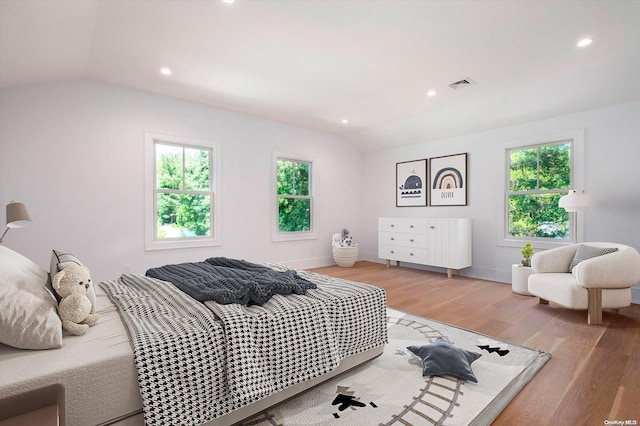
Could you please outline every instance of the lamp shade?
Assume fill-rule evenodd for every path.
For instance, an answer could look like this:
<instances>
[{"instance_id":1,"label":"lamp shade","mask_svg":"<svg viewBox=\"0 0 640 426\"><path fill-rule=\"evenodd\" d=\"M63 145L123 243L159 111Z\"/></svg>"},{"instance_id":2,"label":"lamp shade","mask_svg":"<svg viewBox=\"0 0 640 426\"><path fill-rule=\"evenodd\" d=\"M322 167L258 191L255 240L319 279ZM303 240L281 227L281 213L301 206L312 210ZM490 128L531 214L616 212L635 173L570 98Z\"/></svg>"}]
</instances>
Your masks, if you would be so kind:
<instances>
[{"instance_id":1,"label":"lamp shade","mask_svg":"<svg viewBox=\"0 0 640 426\"><path fill-rule=\"evenodd\" d=\"M574 212L581 211L593 205L593 200L591 196L587 194L582 190L570 190L567 195L561 197L558 203L559 207L564 208L568 212Z\"/></svg>"},{"instance_id":2,"label":"lamp shade","mask_svg":"<svg viewBox=\"0 0 640 426\"><path fill-rule=\"evenodd\" d=\"M6 205L6 212L7 228L19 228L24 227L30 225L32 221L27 210L25 205L22 203L16 202L12 202Z\"/></svg>"}]
</instances>

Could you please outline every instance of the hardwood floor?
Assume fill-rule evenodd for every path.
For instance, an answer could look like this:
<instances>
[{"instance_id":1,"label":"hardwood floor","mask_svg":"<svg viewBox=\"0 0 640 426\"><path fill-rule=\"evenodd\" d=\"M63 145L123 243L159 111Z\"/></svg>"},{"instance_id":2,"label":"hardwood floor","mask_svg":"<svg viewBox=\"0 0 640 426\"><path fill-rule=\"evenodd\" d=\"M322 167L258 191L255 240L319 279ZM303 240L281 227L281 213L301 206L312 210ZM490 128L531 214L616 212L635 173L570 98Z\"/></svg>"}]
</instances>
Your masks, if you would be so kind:
<instances>
[{"instance_id":1,"label":"hardwood floor","mask_svg":"<svg viewBox=\"0 0 640 426\"><path fill-rule=\"evenodd\" d=\"M626 425L638 425L640 421L640 305L633 305L616 313L603 311L603 325L593 326L587 325L587 311L573 311L554 304L540 305L537 298L515 294L507 284L456 276L451 279L442 274L395 266L388 269L382 264L358 261L352 268L334 266L312 269L322 274L376 285L386 290L388 307L453 324L517 344L551 353L552 358L507 406L493 424L500 425L604 425L606 421L632 421Z\"/></svg>"}]
</instances>

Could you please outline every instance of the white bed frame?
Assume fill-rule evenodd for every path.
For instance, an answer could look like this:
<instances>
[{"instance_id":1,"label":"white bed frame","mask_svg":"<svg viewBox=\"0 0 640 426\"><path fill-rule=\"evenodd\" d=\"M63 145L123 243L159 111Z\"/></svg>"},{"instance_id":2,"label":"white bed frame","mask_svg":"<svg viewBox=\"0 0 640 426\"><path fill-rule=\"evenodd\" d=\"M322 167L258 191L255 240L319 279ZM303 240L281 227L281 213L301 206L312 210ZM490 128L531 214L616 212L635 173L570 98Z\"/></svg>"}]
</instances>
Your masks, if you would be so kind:
<instances>
[{"instance_id":1,"label":"white bed frame","mask_svg":"<svg viewBox=\"0 0 640 426\"><path fill-rule=\"evenodd\" d=\"M337 368L323 375L304 382L298 383L283 390L221 416L203 424L203 426L225 426L232 425L247 419L291 398L324 382L361 364L377 357L383 353L384 345L380 345L372 349L343 359ZM140 426L144 424L143 416L141 412L133 416L125 418L110 424L116 426Z\"/></svg>"}]
</instances>

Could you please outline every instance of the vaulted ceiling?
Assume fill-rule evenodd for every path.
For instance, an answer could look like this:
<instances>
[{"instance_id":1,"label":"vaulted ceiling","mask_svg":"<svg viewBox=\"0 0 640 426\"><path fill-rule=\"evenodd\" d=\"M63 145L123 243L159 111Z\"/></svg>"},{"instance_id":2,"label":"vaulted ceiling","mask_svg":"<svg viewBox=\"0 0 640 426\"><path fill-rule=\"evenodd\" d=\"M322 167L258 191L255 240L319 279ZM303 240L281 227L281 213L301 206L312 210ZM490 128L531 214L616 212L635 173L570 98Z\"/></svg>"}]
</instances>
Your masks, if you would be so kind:
<instances>
[{"instance_id":1,"label":"vaulted ceiling","mask_svg":"<svg viewBox=\"0 0 640 426\"><path fill-rule=\"evenodd\" d=\"M418 143L608 105L640 99L640 1L501 0L497 1L375 0L239 0L232 3L214 0L0 0L0 84L2 88L70 79L88 79L111 83L341 135L363 151ZM576 43L587 36L593 44L579 48ZM470 82L455 90L448 85L461 80ZM159 72L162 67L171 68L170 77Z\"/></svg>"}]
</instances>

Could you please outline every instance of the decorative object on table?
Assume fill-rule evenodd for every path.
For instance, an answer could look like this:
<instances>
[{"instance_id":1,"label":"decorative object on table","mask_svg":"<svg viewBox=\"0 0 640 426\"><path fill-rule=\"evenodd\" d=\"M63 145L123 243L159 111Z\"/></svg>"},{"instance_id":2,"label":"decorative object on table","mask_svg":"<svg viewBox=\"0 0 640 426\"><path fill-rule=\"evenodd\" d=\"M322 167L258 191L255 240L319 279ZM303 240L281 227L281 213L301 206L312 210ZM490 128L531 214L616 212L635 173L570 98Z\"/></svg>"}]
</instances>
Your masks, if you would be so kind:
<instances>
[{"instance_id":1,"label":"decorative object on table","mask_svg":"<svg viewBox=\"0 0 640 426\"><path fill-rule=\"evenodd\" d=\"M528 296L533 296L528 290L528 277L533 274L533 270L531 267L531 257L533 256L534 252L531 242L527 242L521 250L521 253L523 258L520 263L512 266L512 291L515 293Z\"/></svg>"},{"instance_id":2,"label":"decorative object on table","mask_svg":"<svg viewBox=\"0 0 640 426\"><path fill-rule=\"evenodd\" d=\"M568 194L561 197L558 202L558 206L564 209L572 215L572 228L570 231L570 235L572 231L575 238L573 241L578 242L578 236L577 213L582 211L593 205L593 200L590 195L586 194L584 190L580 190L570 189Z\"/></svg>"},{"instance_id":3,"label":"decorative object on table","mask_svg":"<svg viewBox=\"0 0 640 426\"><path fill-rule=\"evenodd\" d=\"M588 311L588 324L602 324L602 309L615 309L631 306L631 288L640 281L640 255L634 247L616 243L598 242L589 242L582 244L575 244L556 248L536 253L532 258L532 268L534 273L528 278L528 291L541 299L539 304L547 304L551 301L568 308Z\"/></svg>"},{"instance_id":4,"label":"decorative object on table","mask_svg":"<svg viewBox=\"0 0 640 426\"><path fill-rule=\"evenodd\" d=\"M349 234L349 233L348 229L344 228L343 228L341 232L341 246L344 247L351 247L353 244L353 239Z\"/></svg>"},{"instance_id":5,"label":"decorative object on table","mask_svg":"<svg viewBox=\"0 0 640 426\"><path fill-rule=\"evenodd\" d=\"M489 425L518 393L536 374L551 357L549 353L526 348L447 324L387 308L389 341L382 355L285 402L241 424L257 426L284 425L314 425L341 424L346 425L413 424ZM473 371L478 382L465 381L449 376L422 377L422 361L405 347L426 345L442 338L456 347L472 352L486 351L473 364ZM335 403L337 396L350 407L343 410ZM349 404L355 400L362 404ZM434 421L427 423L426 417Z\"/></svg>"},{"instance_id":6,"label":"decorative object on table","mask_svg":"<svg viewBox=\"0 0 640 426\"><path fill-rule=\"evenodd\" d=\"M6 224L7 228L0 237L0 243L2 243L5 236L10 229L15 228L20 228L25 227L33 223L25 206L23 203L11 201L6 207Z\"/></svg>"},{"instance_id":7,"label":"decorative object on table","mask_svg":"<svg viewBox=\"0 0 640 426\"><path fill-rule=\"evenodd\" d=\"M463 206L467 205L467 153L431 158L429 166L431 179L430 180L430 206Z\"/></svg>"},{"instance_id":8,"label":"decorative object on table","mask_svg":"<svg viewBox=\"0 0 640 426\"><path fill-rule=\"evenodd\" d=\"M87 295L88 288L92 285L89 270L84 266L78 266L74 265L63 269L54 276L52 283L53 288L61 298L58 308L58 313L62 322L62 327L74 335L83 335L90 326L95 324L99 318L99 314L91 314L92 304Z\"/></svg>"},{"instance_id":9,"label":"decorative object on table","mask_svg":"<svg viewBox=\"0 0 640 426\"><path fill-rule=\"evenodd\" d=\"M523 248L521 249L521 253L523 257L523 259L521 262L522 266L529 267L531 266L531 257L534 253L534 251L531 242L527 242Z\"/></svg>"},{"instance_id":10,"label":"decorative object on table","mask_svg":"<svg viewBox=\"0 0 640 426\"><path fill-rule=\"evenodd\" d=\"M334 259L339 266L344 267L352 267L358 257L359 249L358 244L354 243L352 237L349 233L348 229L343 228L340 233L334 234L332 238L332 251Z\"/></svg>"},{"instance_id":11,"label":"decorative object on table","mask_svg":"<svg viewBox=\"0 0 640 426\"><path fill-rule=\"evenodd\" d=\"M396 207L419 206L427 206L428 185L427 176L427 159L396 163Z\"/></svg>"}]
</instances>

